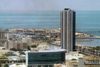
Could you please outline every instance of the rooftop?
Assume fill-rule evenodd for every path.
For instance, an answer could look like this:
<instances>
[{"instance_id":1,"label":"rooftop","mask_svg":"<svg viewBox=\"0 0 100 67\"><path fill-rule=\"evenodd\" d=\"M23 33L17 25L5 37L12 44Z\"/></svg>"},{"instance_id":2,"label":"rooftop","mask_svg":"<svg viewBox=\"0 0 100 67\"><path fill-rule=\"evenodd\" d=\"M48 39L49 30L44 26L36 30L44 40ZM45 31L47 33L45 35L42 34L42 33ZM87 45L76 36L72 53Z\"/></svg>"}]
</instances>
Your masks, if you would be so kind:
<instances>
[{"instance_id":1,"label":"rooftop","mask_svg":"<svg viewBox=\"0 0 100 67\"><path fill-rule=\"evenodd\" d=\"M58 49L54 50L55 49L51 50L47 50L35 51L27 51L27 53L46 53L49 52L47 53L52 52L66 52L66 50L64 49Z\"/></svg>"}]
</instances>

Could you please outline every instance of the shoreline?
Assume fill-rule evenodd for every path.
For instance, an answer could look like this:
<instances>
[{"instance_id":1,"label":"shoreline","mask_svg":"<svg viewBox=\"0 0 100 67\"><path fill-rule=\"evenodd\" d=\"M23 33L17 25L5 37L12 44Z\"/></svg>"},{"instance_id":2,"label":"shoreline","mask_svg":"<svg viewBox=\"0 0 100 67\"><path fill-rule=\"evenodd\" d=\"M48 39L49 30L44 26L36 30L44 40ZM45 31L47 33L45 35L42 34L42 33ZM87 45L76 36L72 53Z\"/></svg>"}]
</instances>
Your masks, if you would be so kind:
<instances>
[{"instance_id":1,"label":"shoreline","mask_svg":"<svg viewBox=\"0 0 100 67\"><path fill-rule=\"evenodd\" d=\"M98 47L94 45L95 46L87 45L76 44L76 46L85 47Z\"/></svg>"}]
</instances>

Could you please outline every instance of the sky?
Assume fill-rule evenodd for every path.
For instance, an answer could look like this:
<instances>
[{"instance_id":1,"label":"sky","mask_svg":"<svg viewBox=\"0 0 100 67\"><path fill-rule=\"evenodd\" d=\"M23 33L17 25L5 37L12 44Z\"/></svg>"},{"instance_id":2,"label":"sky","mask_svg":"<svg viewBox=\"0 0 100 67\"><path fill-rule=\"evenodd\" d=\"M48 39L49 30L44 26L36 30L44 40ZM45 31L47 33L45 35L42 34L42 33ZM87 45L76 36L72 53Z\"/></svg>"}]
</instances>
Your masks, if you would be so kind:
<instances>
[{"instance_id":1,"label":"sky","mask_svg":"<svg viewBox=\"0 0 100 67\"><path fill-rule=\"evenodd\" d=\"M70 8L74 10L100 10L100 0L0 0L0 12L26 12L41 11L46 11L50 10L48 11L53 10L63 10L65 8Z\"/></svg>"}]
</instances>

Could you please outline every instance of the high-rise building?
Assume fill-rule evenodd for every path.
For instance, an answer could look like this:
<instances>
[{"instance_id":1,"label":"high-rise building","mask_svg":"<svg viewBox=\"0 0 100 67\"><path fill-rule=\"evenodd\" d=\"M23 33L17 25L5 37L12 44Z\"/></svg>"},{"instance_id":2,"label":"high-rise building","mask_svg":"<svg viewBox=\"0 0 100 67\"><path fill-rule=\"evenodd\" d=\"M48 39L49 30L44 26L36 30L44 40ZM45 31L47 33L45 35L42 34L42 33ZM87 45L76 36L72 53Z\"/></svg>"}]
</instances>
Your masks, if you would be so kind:
<instances>
[{"instance_id":1,"label":"high-rise building","mask_svg":"<svg viewBox=\"0 0 100 67\"><path fill-rule=\"evenodd\" d=\"M6 43L6 38L5 33L6 35L5 31L0 29L0 46L4 47L5 41Z\"/></svg>"},{"instance_id":2,"label":"high-rise building","mask_svg":"<svg viewBox=\"0 0 100 67\"><path fill-rule=\"evenodd\" d=\"M61 44L63 49L66 49L67 52L73 51L75 48L75 12L68 8L66 8L62 11L61 16Z\"/></svg>"},{"instance_id":3,"label":"high-rise building","mask_svg":"<svg viewBox=\"0 0 100 67\"><path fill-rule=\"evenodd\" d=\"M6 39L5 34L6 33L2 30L0 30L0 40L5 40Z\"/></svg>"}]
</instances>

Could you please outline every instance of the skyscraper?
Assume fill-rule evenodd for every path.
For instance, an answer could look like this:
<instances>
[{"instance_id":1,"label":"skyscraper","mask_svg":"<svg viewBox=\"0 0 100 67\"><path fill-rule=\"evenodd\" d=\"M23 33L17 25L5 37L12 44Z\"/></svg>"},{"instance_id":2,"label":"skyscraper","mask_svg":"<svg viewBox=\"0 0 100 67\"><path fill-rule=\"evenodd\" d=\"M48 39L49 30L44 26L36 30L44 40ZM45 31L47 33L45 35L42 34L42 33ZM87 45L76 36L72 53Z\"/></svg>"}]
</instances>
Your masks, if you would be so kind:
<instances>
[{"instance_id":1,"label":"skyscraper","mask_svg":"<svg viewBox=\"0 0 100 67\"><path fill-rule=\"evenodd\" d=\"M75 48L75 12L68 8L66 8L62 11L61 16L61 44L63 49L66 49L67 52L73 51Z\"/></svg>"}]
</instances>

